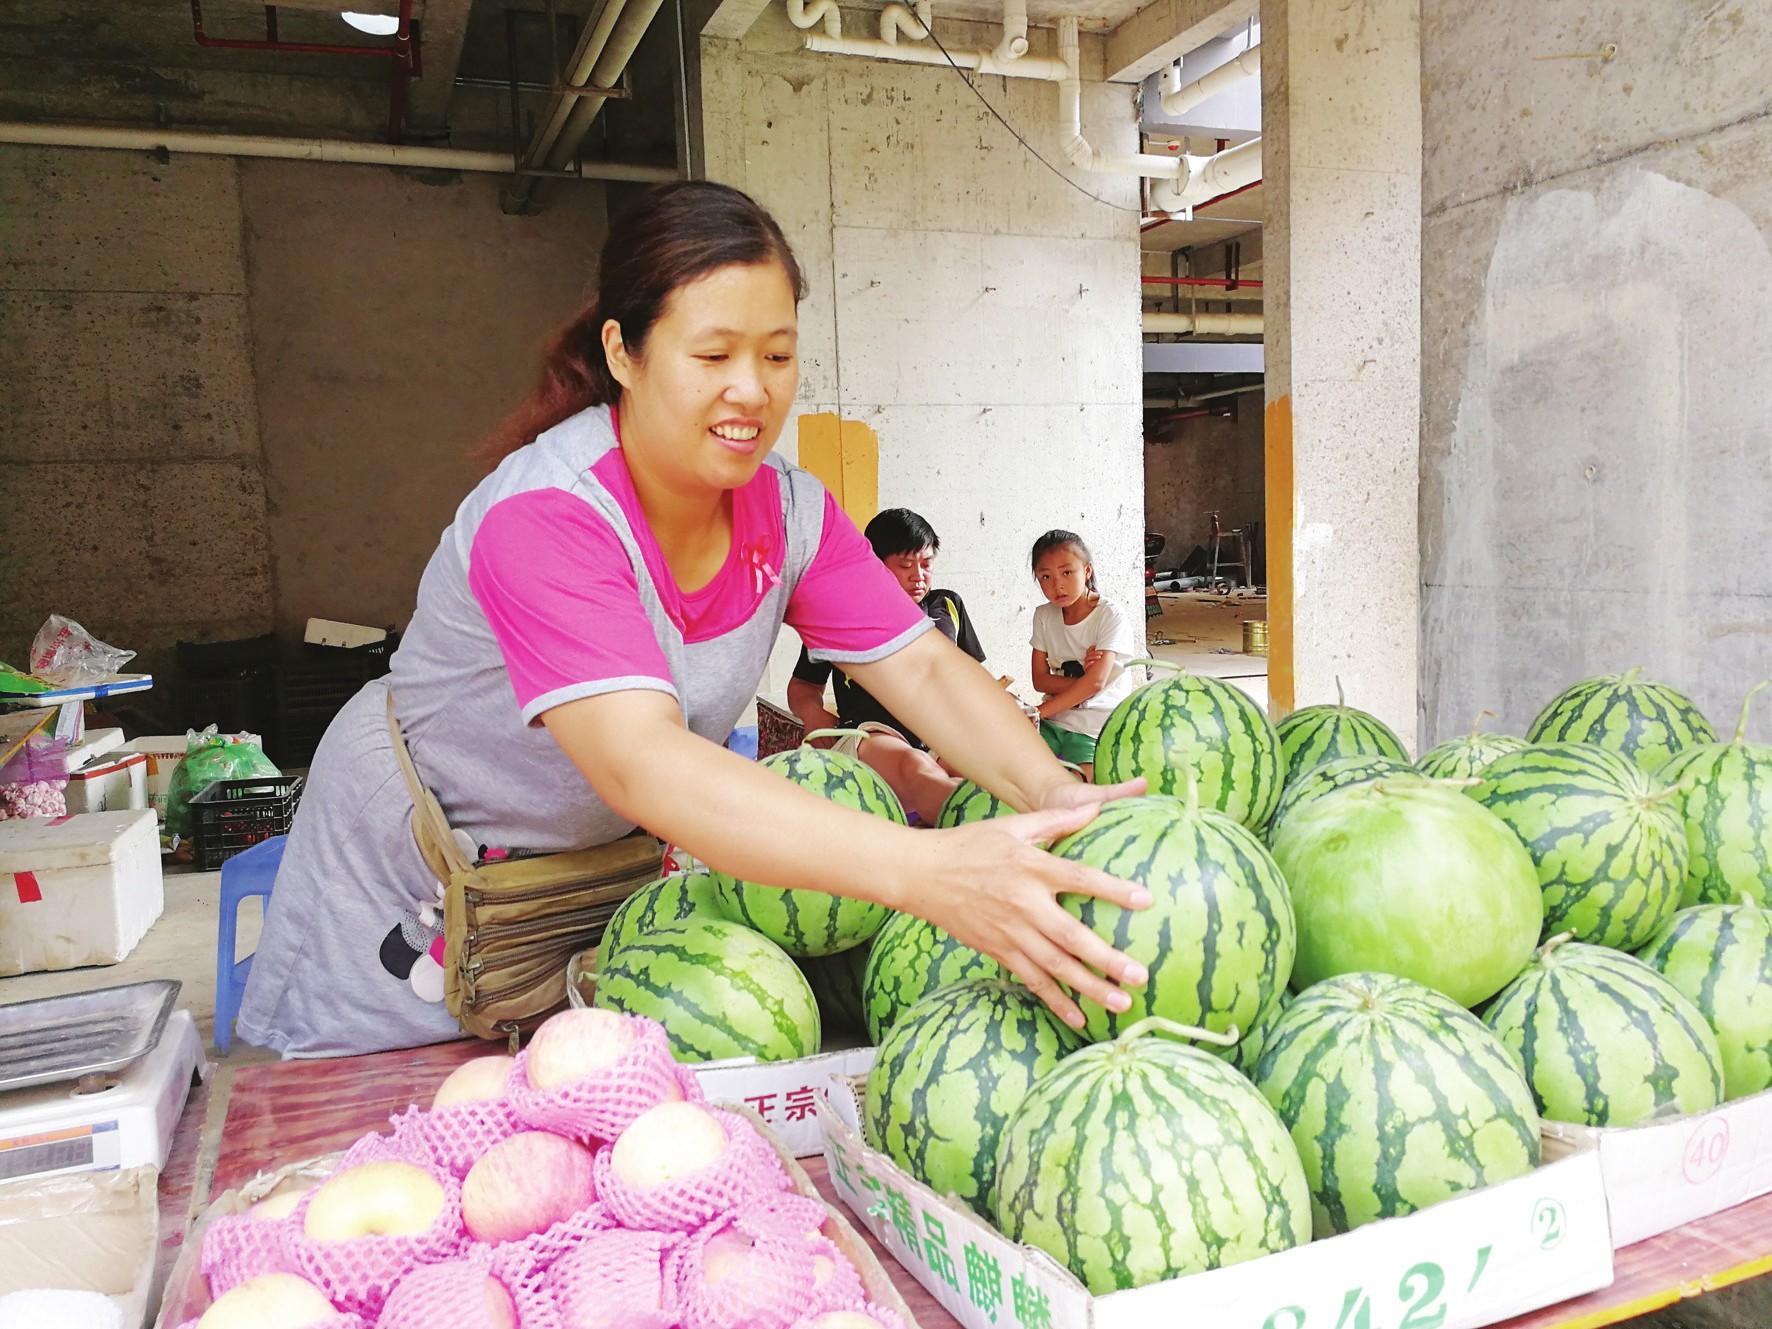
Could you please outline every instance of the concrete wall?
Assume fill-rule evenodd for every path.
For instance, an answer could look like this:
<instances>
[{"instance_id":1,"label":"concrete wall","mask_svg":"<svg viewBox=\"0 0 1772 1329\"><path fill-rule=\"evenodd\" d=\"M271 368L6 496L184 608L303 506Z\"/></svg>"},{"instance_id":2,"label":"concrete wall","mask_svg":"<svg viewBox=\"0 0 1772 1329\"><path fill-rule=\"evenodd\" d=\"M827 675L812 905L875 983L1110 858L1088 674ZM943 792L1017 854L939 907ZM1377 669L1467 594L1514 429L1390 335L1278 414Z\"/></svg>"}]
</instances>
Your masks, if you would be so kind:
<instances>
[{"instance_id":1,"label":"concrete wall","mask_svg":"<svg viewBox=\"0 0 1772 1329\"><path fill-rule=\"evenodd\" d=\"M745 188L773 210L794 244L811 286L801 312L801 406L864 420L880 435L880 504L917 508L944 538L939 579L967 597L995 672L1027 676L1030 612L1040 600L1026 563L1033 538L1054 525L1076 529L1092 543L1103 590L1141 624L1143 497L1136 187L1130 180L1084 177L1094 201L1032 159L951 70L803 54L779 7L770 7L742 44L704 37L701 52L704 145L709 176ZM1038 81L984 78L978 87L1045 157L1057 162L1055 87ZM1085 87L1084 125L1098 146L1125 150L1136 140L1129 85ZM943 28L944 41L989 46L996 38ZM1037 53L1052 35L1036 31ZM860 11L844 19L861 32Z\"/></svg>"},{"instance_id":2,"label":"concrete wall","mask_svg":"<svg viewBox=\"0 0 1772 1329\"><path fill-rule=\"evenodd\" d=\"M532 380L539 341L578 303L603 232L602 190L592 184L563 189L541 217L507 218L496 207L497 177L410 176L369 168L69 150L0 148L0 491L0 659L21 660L32 632L51 609L71 613L102 638L142 651L145 665L164 671L172 643L298 629L310 614L403 625L421 569L457 502L478 476L466 450Z\"/></svg>"},{"instance_id":3,"label":"concrete wall","mask_svg":"<svg viewBox=\"0 0 1772 1329\"><path fill-rule=\"evenodd\" d=\"M1568 681L1637 664L1690 692L1720 728L1731 728L1743 691L1772 672L1772 575L1766 511L1772 492L1772 126L1764 53L1772 46L1772 13L1765 6L1607 3L1572 20L1559 7L1513 0L1480 6L1424 0L1423 458L1421 535L1424 561L1423 726L1430 741L1464 729L1477 708L1494 707L1516 733ZM1529 59L1594 51L1614 41L1616 59ZM1762 707L1753 730L1772 738L1772 707Z\"/></svg>"},{"instance_id":4,"label":"concrete wall","mask_svg":"<svg viewBox=\"0 0 1772 1329\"><path fill-rule=\"evenodd\" d=\"M1238 397L1235 417L1214 416L1180 421L1171 426L1166 437L1148 437L1145 449L1145 510L1148 529L1164 534L1169 540L1161 563L1165 569L1178 565L1196 545L1210 551L1210 511L1218 510L1222 527L1230 530L1264 520L1263 424L1260 391Z\"/></svg>"}]
</instances>

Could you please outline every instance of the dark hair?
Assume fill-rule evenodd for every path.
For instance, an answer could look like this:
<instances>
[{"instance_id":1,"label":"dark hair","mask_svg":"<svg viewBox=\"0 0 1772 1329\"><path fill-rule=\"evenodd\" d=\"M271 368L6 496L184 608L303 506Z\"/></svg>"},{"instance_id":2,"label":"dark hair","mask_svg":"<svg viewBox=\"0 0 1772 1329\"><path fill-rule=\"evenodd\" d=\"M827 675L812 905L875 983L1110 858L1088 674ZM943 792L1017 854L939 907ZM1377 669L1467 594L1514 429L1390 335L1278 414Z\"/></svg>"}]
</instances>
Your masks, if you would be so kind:
<instances>
[{"instance_id":1,"label":"dark hair","mask_svg":"<svg viewBox=\"0 0 1772 1329\"><path fill-rule=\"evenodd\" d=\"M491 466L557 424L591 405L615 404L621 391L610 371L602 344L602 326L612 318L619 326L627 350L640 357L647 337L674 291L720 268L776 262L784 269L797 302L805 295L805 279L779 226L764 208L738 189L708 181L676 181L648 190L613 222L601 251L595 295L547 345L539 384L478 448L479 455Z\"/></svg>"},{"instance_id":2,"label":"dark hair","mask_svg":"<svg viewBox=\"0 0 1772 1329\"><path fill-rule=\"evenodd\" d=\"M882 510L867 524L864 533L876 557L882 561L898 555L916 553L926 549L939 552L940 538L927 520L914 511L904 508Z\"/></svg>"},{"instance_id":3,"label":"dark hair","mask_svg":"<svg viewBox=\"0 0 1772 1329\"><path fill-rule=\"evenodd\" d=\"M1093 555L1081 537L1073 532L1061 529L1054 529L1046 532L1035 541L1030 558L1030 568L1036 569L1039 562L1046 554L1062 548L1071 548L1089 568L1086 585L1088 590L1093 593L1097 591L1093 568Z\"/></svg>"}]
</instances>

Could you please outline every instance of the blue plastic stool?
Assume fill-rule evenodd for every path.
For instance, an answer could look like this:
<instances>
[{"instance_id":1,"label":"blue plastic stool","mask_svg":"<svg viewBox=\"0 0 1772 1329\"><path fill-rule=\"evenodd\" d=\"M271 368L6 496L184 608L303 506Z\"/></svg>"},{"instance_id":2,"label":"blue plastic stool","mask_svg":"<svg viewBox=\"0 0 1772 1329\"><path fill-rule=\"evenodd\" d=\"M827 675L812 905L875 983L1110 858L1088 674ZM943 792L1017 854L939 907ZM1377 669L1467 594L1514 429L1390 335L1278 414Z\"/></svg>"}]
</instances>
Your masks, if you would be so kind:
<instances>
[{"instance_id":1,"label":"blue plastic stool","mask_svg":"<svg viewBox=\"0 0 1772 1329\"><path fill-rule=\"evenodd\" d=\"M735 728L727 738L725 745L728 749L751 760L756 760L758 752L758 727L753 725Z\"/></svg>"},{"instance_id":2,"label":"blue plastic stool","mask_svg":"<svg viewBox=\"0 0 1772 1329\"><path fill-rule=\"evenodd\" d=\"M235 961L237 915L240 902L250 896L264 897L267 908L288 836L280 835L264 840L226 860L221 867L214 1026L214 1046L224 1055L230 1050L235 1019L238 1013L253 959L251 955Z\"/></svg>"}]
</instances>

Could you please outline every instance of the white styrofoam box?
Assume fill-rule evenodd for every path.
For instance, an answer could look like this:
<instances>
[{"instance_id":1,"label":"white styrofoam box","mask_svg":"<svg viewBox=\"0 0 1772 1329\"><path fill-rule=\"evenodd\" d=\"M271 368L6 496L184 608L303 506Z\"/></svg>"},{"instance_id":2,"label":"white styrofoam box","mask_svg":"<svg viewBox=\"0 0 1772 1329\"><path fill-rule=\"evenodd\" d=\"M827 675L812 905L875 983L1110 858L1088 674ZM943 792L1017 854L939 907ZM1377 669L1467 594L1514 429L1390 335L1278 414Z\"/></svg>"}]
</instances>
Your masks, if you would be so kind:
<instances>
[{"instance_id":1,"label":"white styrofoam box","mask_svg":"<svg viewBox=\"0 0 1772 1329\"><path fill-rule=\"evenodd\" d=\"M148 754L136 752L101 757L70 775L65 791L67 810L71 813L138 810L147 808L146 777L149 760Z\"/></svg>"},{"instance_id":2,"label":"white styrofoam box","mask_svg":"<svg viewBox=\"0 0 1772 1329\"><path fill-rule=\"evenodd\" d=\"M824 1135L816 1116L816 1100L833 1076L864 1076L871 1068L878 1050L872 1046L777 1062L762 1062L752 1058L737 1058L699 1064L690 1067L710 1102L741 1103L756 1113L796 1158L819 1156L824 1152Z\"/></svg>"},{"instance_id":3,"label":"white styrofoam box","mask_svg":"<svg viewBox=\"0 0 1772 1329\"><path fill-rule=\"evenodd\" d=\"M0 976L114 963L126 957L162 913L164 898L156 819L144 809L0 821Z\"/></svg>"},{"instance_id":4,"label":"white styrofoam box","mask_svg":"<svg viewBox=\"0 0 1772 1329\"><path fill-rule=\"evenodd\" d=\"M149 759L146 782L148 804L161 820L165 817L172 776L187 752L188 738L184 735L140 736L123 744L121 750L125 752L143 752Z\"/></svg>"},{"instance_id":5,"label":"white styrofoam box","mask_svg":"<svg viewBox=\"0 0 1772 1329\"><path fill-rule=\"evenodd\" d=\"M1577 1146L1598 1148L1616 1247L1627 1246L1772 1192L1772 1089L1706 1112L1628 1127L1598 1129L1553 1122L1544 1123L1544 1131Z\"/></svg>"},{"instance_id":6,"label":"white styrofoam box","mask_svg":"<svg viewBox=\"0 0 1772 1329\"><path fill-rule=\"evenodd\" d=\"M817 1099L830 1179L840 1199L966 1329L996 1329L1005 1324L1065 1326L1069 1329L1146 1329L1155 1325L1197 1325L1220 1329L1352 1329L1358 1326L1431 1325L1436 1329L1475 1329L1606 1286L1613 1280L1612 1245L1598 1151L1547 1138L1547 1155L1564 1154L1528 1175L1462 1195L1408 1215L1228 1267L1096 1297L1046 1252L1011 1242L965 1205L934 1193L863 1142L852 1084L838 1078Z\"/></svg>"}]
</instances>

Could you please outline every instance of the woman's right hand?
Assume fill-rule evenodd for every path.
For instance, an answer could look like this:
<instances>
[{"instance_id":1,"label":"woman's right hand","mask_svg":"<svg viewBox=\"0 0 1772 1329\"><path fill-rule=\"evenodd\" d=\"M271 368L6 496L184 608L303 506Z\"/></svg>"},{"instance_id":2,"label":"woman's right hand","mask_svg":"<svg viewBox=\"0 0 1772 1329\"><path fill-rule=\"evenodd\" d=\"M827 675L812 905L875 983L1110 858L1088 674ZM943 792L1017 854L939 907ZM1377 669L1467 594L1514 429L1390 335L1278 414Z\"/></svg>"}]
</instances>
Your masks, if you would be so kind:
<instances>
[{"instance_id":1,"label":"woman's right hand","mask_svg":"<svg viewBox=\"0 0 1772 1329\"><path fill-rule=\"evenodd\" d=\"M899 864L906 884L898 894L900 908L936 924L963 943L996 959L1072 1028L1082 1028L1084 1018L1071 993L1116 1012L1128 1009L1131 1000L1120 986L1142 986L1148 977L1145 968L1114 949L1057 903L1060 895L1083 894L1136 910L1151 904L1149 892L1100 871L1049 854L1040 847L1082 829L1099 811L1098 803L1079 807L1048 810L914 834L915 851Z\"/></svg>"}]
</instances>

